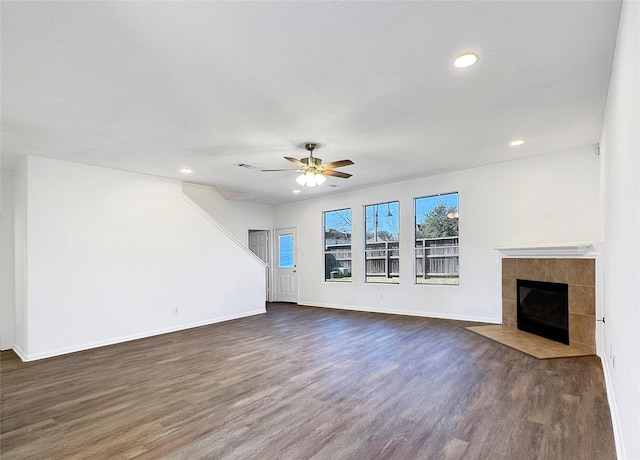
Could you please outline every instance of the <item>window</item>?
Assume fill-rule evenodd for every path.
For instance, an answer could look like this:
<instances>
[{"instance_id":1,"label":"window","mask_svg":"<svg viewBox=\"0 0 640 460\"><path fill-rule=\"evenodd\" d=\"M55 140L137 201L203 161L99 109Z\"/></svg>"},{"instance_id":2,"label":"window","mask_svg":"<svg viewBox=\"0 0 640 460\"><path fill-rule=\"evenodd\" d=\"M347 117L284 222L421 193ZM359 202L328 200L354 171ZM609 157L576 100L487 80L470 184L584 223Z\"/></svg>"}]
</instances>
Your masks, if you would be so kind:
<instances>
[{"instance_id":1,"label":"window","mask_svg":"<svg viewBox=\"0 0 640 460\"><path fill-rule=\"evenodd\" d=\"M279 247L278 268L294 268L293 247L293 234L284 234L279 236Z\"/></svg>"},{"instance_id":2,"label":"window","mask_svg":"<svg viewBox=\"0 0 640 460\"><path fill-rule=\"evenodd\" d=\"M351 281L351 230L352 214L351 209L340 209L342 210L328 211L323 213L324 229L324 249L325 271L325 280L346 282Z\"/></svg>"},{"instance_id":3,"label":"window","mask_svg":"<svg viewBox=\"0 0 640 460\"><path fill-rule=\"evenodd\" d=\"M416 284L459 284L459 265L458 192L425 197L415 199L415 262Z\"/></svg>"},{"instance_id":4,"label":"window","mask_svg":"<svg viewBox=\"0 0 640 460\"><path fill-rule=\"evenodd\" d=\"M366 282L373 283L399 283L399 202L396 201L365 206L365 270Z\"/></svg>"}]
</instances>

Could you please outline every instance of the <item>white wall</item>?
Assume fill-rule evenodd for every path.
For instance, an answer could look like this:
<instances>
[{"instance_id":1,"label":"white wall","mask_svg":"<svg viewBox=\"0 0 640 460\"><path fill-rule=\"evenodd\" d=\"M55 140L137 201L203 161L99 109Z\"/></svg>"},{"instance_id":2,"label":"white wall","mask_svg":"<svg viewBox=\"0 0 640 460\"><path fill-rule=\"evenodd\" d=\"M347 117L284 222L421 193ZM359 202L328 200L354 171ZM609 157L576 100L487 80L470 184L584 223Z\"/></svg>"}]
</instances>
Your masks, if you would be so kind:
<instances>
[{"instance_id":1,"label":"white wall","mask_svg":"<svg viewBox=\"0 0 640 460\"><path fill-rule=\"evenodd\" d=\"M14 331L15 319L14 315L15 305L14 246L14 193L13 189L14 185L13 173L10 171L2 171L1 182L1 199L0 203L1 215L1 248L0 273L1 277L0 322L0 350L6 350L12 348L15 342Z\"/></svg>"},{"instance_id":2,"label":"white wall","mask_svg":"<svg viewBox=\"0 0 640 460\"><path fill-rule=\"evenodd\" d=\"M478 168L387 185L275 207L275 227L299 227L299 300L301 304L495 322L501 322L501 262L496 247L557 243L598 242L602 240L600 207L599 160L591 145L577 150L519 160ZM414 222L413 197L459 191L460 233L460 286L427 286L414 284L413 252L412 243ZM363 279L363 213L362 206L391 200L400 200L400 285L364 284ZM351 207L353 212L352 283L323 282L322 211Z\"/></svg>"},{"instance_id":3,"label":"white wall","mask_svg":"<svg viewBox=\"0 0 640 460\"><path fill-rule=\"evenodd\" d=\"M260 204L226 200L214 187L187 183L183 183L183 192L232 234L235 238L246 246L248 242L248 229L273 229L273 206Z\"/></svg>"},{"instance_id":4,"label":"white wall","mask_svg":"<svg viewBox=\"0 0 640 460\"><path fill-rule=\"evenodd\" d=\"M28 351L28 328L26 323L27 305L27 208L28 201L27 184L27 160L16 169L14 176L14 277L15 284L14 297L15 302L14 317L14 351L24 357Z\"/></svg>"},{"instance_id":5,"label":"white wall","mask_svg":"<svg viewBox=\"0 0 640 460\"><path fill-rule=\"evenodd\" d=\"M137 174L30 156L27 161L27 242L26 303L23 307L28 331L24 359L34 359L258 313L265 312L265 267L245 249L238 245L183 198L180 182ZM173 306L179 306L179 315L173 315Z\"/></svg>"},{"instance_id":6,"label":"white wall","mask_svg":"<svg viewBox=\"0 0 640 460\"><path fill-rule=\"evenodd\" d=\"M626 0L623 4L601 142L601 154L603 158L603 198L605 213L604 225L606 252L604 283L604 312L606 320L604 331L606 350L603 359L619 457L623 459L640 459L640 282L640 148L640 2Z\"/></svg>"}]
</instances>

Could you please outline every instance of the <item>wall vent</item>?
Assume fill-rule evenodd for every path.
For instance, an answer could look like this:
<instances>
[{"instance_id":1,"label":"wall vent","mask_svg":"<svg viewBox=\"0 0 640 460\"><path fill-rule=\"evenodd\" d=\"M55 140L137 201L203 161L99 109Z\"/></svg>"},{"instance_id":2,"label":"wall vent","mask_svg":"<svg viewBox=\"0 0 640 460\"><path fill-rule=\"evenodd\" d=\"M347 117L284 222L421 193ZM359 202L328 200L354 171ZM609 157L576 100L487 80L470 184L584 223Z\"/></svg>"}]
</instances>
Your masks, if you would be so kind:
<instances>
[{"instance_id":1,"label":"wall vent","mask_svg":"<svg viewBox=\"0 0 640 460\"><path fill-rule=\"evenodd\" d=\"M247 169L258 169L258 167L253 165L242 163L238 164L236 166Z\"/></svg>"}]
</instances>

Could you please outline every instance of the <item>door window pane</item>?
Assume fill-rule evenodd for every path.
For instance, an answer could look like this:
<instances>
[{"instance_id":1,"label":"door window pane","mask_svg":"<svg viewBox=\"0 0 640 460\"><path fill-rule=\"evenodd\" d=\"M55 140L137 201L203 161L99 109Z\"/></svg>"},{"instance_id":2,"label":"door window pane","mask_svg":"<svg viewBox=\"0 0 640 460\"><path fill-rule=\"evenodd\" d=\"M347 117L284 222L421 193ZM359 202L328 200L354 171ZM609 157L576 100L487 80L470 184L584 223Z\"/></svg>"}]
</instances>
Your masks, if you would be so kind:
<instances>
[{"instance_id":1,"label":"door window pane","mask_svg":"<svg viewBox=\"0 0 640 460\"><path fill-rule=\"evenodd\" d=\"M459 233L458 192L419 198L415 198L415 271L417 284L459 284Z\"/></svg>"},{"instance_id":2,"label":"door window pane","mask_svg":"<svg viewBox=\"0 0 640 460\"><path fill-rule=\"evenodd\" d=\"M279 235L279 261L278 268L294 268L293 245L293 234L286 234L284 235Z\"/></svg>"}]
</instances>

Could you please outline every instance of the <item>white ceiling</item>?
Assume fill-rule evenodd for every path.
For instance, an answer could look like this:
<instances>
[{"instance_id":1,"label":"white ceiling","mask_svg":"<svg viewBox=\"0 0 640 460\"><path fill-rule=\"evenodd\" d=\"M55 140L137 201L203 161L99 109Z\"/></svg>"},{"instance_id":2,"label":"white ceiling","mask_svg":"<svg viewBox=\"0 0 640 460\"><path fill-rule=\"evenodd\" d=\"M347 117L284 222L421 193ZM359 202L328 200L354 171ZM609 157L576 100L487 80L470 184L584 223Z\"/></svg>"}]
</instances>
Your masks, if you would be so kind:
<instances>
[{"instance_id":1,"label":"white ceiling","mask_svg":"<svg viewBox=\"0 0 640 460\"><path fill-rule=\"evenodd\" d=\"M600 134L620 10L620 1L316 2L1 2L2 168L14 168L21 156L29 154L214 185L230 199L275 204L372 185L597 144ZM304 142L320 142L316 155L327 161L351 158L356 164L342 169L354 175L348 180L330 177L324 185L293 195L296 174L287 172L261 173L258 168L287 168L291 166L282 156L305 157ZM467 51L477 52L480 62L465 70L452 66L455 56ZM516 149L507 145L510 140L524 136L528 143ZM182 166L190 166L194 171L187 179L177 171ZM238 167L242 162L257 168Z\"/></svg>"}]
</instances>

